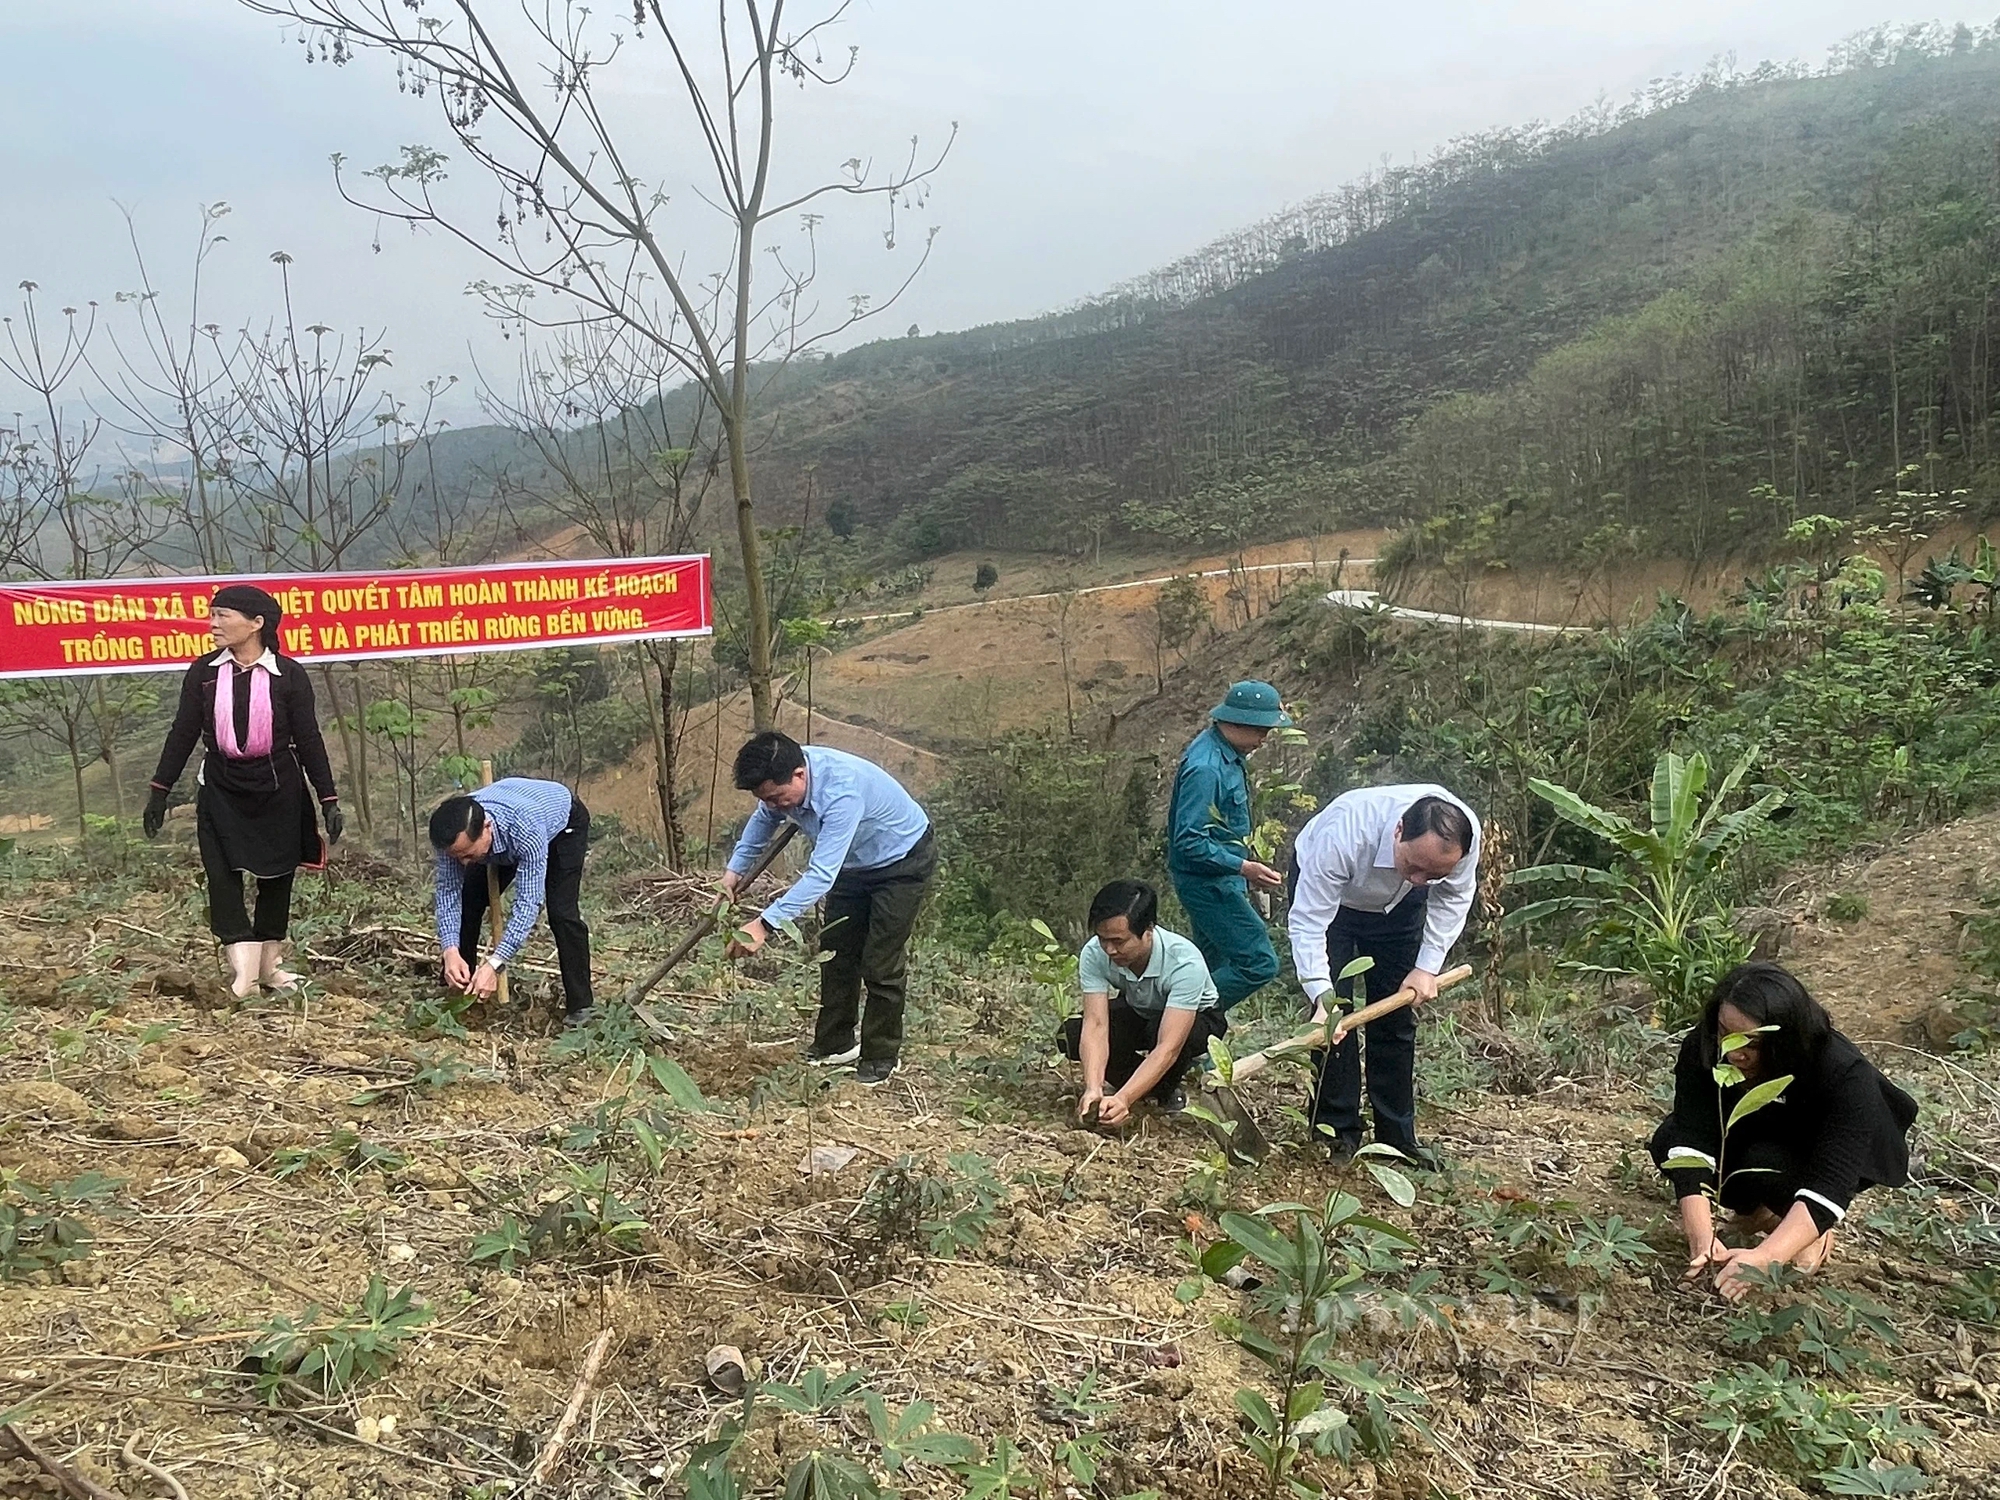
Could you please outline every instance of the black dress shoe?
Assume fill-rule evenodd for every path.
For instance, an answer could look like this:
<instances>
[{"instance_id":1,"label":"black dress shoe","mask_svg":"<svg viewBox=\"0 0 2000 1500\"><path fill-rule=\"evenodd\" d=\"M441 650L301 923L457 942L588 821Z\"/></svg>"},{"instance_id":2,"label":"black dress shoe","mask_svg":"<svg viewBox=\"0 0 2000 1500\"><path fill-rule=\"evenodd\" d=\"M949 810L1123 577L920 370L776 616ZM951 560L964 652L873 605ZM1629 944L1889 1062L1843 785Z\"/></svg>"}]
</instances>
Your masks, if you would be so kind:
<instances>
[{"instance_id":1,"label":"black dress shoe","mask_svg":"<svg viewBox=\"0 0 2000 1500\"><path fill-rule=\"evenodd\" d=\"M1435 1173L1443 1171L1446 1165L1446 1158L1432 1146L1418 1142L1397 1144L1394 1149L1401 1153L1405 1164L1418 1170Z\"/></svg>"}]
</instances>

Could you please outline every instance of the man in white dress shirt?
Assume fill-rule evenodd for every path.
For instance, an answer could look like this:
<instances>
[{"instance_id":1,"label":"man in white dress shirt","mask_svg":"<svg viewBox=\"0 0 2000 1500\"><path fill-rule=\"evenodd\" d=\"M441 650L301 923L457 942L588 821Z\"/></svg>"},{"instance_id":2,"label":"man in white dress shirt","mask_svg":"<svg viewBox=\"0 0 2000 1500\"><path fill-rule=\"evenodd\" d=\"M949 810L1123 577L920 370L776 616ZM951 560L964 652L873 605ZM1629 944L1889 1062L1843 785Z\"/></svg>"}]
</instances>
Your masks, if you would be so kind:
<instances>
[{"instance_id":1,"label":"man in white dress shirt","mask_svg":"<svg viewBox=\"0 0 2000 1500\"><path fill-rule=\"evenodd\" d=\"M1291 902L1287 924L1295 970L1308 1000L1327 1009L1338 973L1356 957L1371 957L1375 965L1360 977L1368 1003L1412 987L1420 1004L1435 997L1447 955L1462 932L1475 894L1481 828L1467 804L1439 785L1405 785L1358 789L1339 796L1305 825L1295 841L1289 875ZM1326 1140L1335 1166L1351 1161L1362 1141L1363 1043L1366 1050L1366 1084L1378 1139L1423 1166L1435 1166L1438 1158L1416 1138L1414 1086L1415 1005L1370 1023L1333 1052L1313 1055L1317 1072L1311 1114L1316 1135ZM1349 1011L1357 1004L1351 979L1332 998Z\"/></svg>"}]
</instances>

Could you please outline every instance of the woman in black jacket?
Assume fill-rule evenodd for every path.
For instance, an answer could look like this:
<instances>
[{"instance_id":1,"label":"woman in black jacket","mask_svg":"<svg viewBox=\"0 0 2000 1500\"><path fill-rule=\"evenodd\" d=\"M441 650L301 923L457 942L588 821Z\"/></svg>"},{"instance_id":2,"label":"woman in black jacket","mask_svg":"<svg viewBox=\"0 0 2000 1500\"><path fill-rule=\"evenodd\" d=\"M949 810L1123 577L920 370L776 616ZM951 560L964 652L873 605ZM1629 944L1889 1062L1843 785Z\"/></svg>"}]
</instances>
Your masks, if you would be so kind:
<instances>
[{"instance_id":1,"label":"woman in black jacket","mask_svg":"<svg viewBox=\"0 0 2000 1500\"><path fill-rule=\"evenodd\" d=\"M1733 1302L1750 1290L1745 1271L1778 1263L1815 1270L1832 1250L1835 1229L1855 1195L1871 1185L1901 1186L1908 1176L1907 1133L1918 1112L1914 1099L1886 1079L1832 1023L1825 1009L1780 965L1758 962L1740 965L1725 975L1679 1053L1673 1111L1652 1137L1651 1155L1673 1184L1690 1253L1689 1281L1713 1266L1718 1289ZM1762 1239L1750 1249L1724 1246L1713 1224L1713 1205L1733 1209ZM1776 1098L1724 1129L1739 1101L1759 1083L1790 1078Z\"/></svg>"},{"instance_id":2,"label":"woman in black jacket","mask_svg":"<svg viewBox=\"0 0 2000 1500\"><path fill-rule=\"evenodd\" d=\"M339 840L344 822L316 714L313 691L303 665L277 652L282 609L271 595L246 584L219 589L211 603L210 630L220 652L195 660L184 677L177 713L156 770L142 824L148 837L156 837L163 824L169 795L199 739L207 752L197 775L196 816L198 841L207 880L211 929L227 950L234 993L242 997L260 985L279 989L299 981L280 967L295 871L324 864L326 845ZM327 838L323 844L305 783L308 776L323 810ZM257 880L254 920L246 908L243 875Z\"/></svg>"}]
</instances>

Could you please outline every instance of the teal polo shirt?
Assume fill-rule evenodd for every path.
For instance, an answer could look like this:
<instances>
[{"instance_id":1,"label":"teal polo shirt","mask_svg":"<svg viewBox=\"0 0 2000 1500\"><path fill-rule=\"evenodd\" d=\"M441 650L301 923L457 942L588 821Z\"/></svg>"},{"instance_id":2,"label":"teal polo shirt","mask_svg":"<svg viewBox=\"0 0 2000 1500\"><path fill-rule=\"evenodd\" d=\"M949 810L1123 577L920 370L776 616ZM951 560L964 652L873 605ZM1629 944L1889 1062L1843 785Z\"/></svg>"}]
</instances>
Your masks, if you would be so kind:
<instances>
[{"instance_id":1,"label":"teal polo shirt","mask_svg":"<svg viewBox=\"0 0 2000 1500\"><path fill-rule=\"evenodd\" d=\"M1081 992L1114 994L1133 1011L1156 1018L1168 1009L1199 1011L1217 1006L1218 992L1202 955L1191 940L1155 924L1151 955L1143 973L1135 974L1111 961L1094 935L1079 953L1078 980Z\"/></svg>"}]
</instances>

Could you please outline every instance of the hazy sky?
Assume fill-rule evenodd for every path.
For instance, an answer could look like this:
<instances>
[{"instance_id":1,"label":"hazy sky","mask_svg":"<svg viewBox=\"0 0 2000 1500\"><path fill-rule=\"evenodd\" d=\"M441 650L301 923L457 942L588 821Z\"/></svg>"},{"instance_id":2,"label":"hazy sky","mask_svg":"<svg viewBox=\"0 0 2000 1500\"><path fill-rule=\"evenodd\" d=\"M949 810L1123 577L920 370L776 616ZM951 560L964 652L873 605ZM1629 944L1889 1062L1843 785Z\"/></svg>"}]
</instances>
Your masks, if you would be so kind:
<instances>
[{"instance_id":1,"label":"hazy sky","mask_svg":"<svg viewBox=\"0 0 2000 1500\"><path fill-rule=\"evenodd\" d=\"M933 143L959 121L959 140L904 245L942 226L930 268L878 331L950 328L1037 313L1079 299L1392 156L1404 160L1464 131L1569 114L1604 92L1619 101L1649 79L1732 51L1744 68L1763 58L1822 60L1830 43L1878 21L1988 19L1995 1L1926 16L1884 12L1884 0L1458 0L1396 4L1310 0L856 0L837 37L862 49L854 79L830 94L783 97L783 148L800 170L829 171L850 156L895 156L913 132ZM47 305L100 300L136 283L120 204L132 211L157 282L171 289L184 281L201 203L228 201L230 242L213 265L220 322L263 321L277 298L270 252L290 252L300 310L339 327L386 328L401 386L435 375L508 370L512 354L461 291L480 266L438 235L386 229L336 196L327 157L338 150L363 167L387 160L403 142L448 143L429 106L399 95L386 63L369 56L344 69L305 65L274 22L220 0L0 0L0 310L14 311L21 279L37 280ZM874 209L860 209L829 242L820 288L832 299L894 284ZM685 123L653 76L613 75L620 106L646 136L668 185Z\"/></svg>"}]
</instances>

